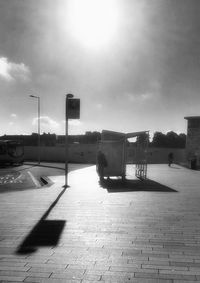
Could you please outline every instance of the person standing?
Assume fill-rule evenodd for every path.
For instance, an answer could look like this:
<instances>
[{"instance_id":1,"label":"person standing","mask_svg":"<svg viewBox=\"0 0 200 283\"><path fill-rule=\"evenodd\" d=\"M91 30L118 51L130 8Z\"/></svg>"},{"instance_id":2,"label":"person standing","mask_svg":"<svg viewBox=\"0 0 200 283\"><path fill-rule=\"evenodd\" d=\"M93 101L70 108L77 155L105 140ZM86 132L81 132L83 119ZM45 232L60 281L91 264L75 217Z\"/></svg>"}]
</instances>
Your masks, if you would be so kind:
<instances>
[{"instance_id":1,"label":"person standing","mask_svg":"<svg viewBox=\"0 0 200 283\"><path fill-rule=\"evenodd\" d=\"M100 178L100 181L103 181L104 179L104 168L107 167L107 161L104 153L100 150L99 150L97 154L97 172Z\"/></svg>"},{"instance_id":2,"label":"person standing","mask_svg":"<svg viewBox=\"0 0 200 283\"><path fill-rule=\"evenodd\" d=\"M172 152L171 151L168 155L168 166L170 167L173 162L174 157Z\"/></svg>"}]
</instances>

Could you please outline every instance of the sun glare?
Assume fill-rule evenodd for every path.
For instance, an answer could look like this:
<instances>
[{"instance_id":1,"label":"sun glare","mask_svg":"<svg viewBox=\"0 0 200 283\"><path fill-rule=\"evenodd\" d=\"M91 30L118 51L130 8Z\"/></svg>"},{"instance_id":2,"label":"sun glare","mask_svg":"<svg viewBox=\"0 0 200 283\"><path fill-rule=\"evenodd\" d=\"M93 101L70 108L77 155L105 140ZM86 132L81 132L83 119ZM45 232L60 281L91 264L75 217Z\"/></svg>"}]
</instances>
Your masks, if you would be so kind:
<instances>
[{"instance_id":1,"label":"sun glare","mask_svg":"<svg viewBox=\"0 0 200 283\"><path fill-rule=\"evenodd\" d=\"M104 45L109 43L112 39L116 31L117 27L118 19L117 4L117 0L69 0L68 12L70 28L72 35L82 43L90 47L100 47Z\"/></svg>"}]
</instances>

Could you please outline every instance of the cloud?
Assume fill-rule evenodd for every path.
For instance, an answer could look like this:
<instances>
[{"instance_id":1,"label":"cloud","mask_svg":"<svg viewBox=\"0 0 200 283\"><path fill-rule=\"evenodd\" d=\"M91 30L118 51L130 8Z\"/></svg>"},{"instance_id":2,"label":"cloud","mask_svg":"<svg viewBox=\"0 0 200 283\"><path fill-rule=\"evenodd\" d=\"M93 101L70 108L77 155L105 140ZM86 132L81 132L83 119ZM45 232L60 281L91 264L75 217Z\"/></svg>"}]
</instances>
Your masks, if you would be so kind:
<instances>
[{"instance_id":1,"label":"cloud","mask_svg":"<svg viewBox=\"0 0 200 283\"><path fill-rule=\"evenodd\" d=\"M151 81L148 86L142 91L138 91L134 93L135 92L129 92L125 93L125 98L126 98L131 102L143 102L151 100L151 101L159 99L161 96L161 85L156 81Z\"/></svg>"},{"instance_id":2,"label":"cloud","mask_svg":"<svg viewBox=\"0 0 200 283\"><path fill-rule=\"evenodd\" d=\"M47 116L41 116L40 118L40 122L41 126L43 126L46 130L46 128L53 129L53 130L59 128L60 124L58 123L54 120ZM37 125L38 121L38 118L34 118L32 122L33 127L34 126Z\"/></svg>"},{"instance_id":3,"label":"cloud","mask_svg":"<svg viewBox=\"0 0 200 283\"><path fill-rule=\"evenodd\" d=\"M11 127L15 125L16 125L15 122L17 120L14 120L18 117L17 116L15 113L11 113L13 114L10 114L11 121L8 122L9 127Z\"/></svg>"},{"instance_id":4,"label":"cloud","mask_svg":"<svg viewBox=\"0 0 200 283\"><path fill-rule=\"evenodd\" d=\"M74 126L76 127L81 125L83 123L81 121L77 120L69 120L69 125Z\"/></svg>"},{"instance_id":5,"label":"cloud","mask_svg":"<svg viewBox=\"0 0 200 283\"><path fill-rule=\"evenodd\" d=\"M153 101L157 100L160 96L158 93L147 92L145 93L137 94L129 93L125 94L125 98L126 96L127 98L130 102L145 102L150 100Z\"/></svg>"},{"instance_id":6,"label":"cloud","mask_svg":"<svg viewBox=\"0 0 200 283\"><path fill-rule=\"evenodd\" d=\"M103 106L101 103L97 103L96 106L96 108L100 110L101 108L102 110Z\"/></svg>"},{"instance_id":7,"label":"cloud","mask_svg":"<svg viewBox=\"0 0 200 283\"><path fill-rule=\"evenodd\" d=\"M69 125L72 126L76 127L79 126L83 124L84 123L77 119L69 119L68 122ZM64 125L66 121L64 120L62 120L62 122Z\"/></svg>"},{"instance_id":8,"label":"cloud","mask_svg":"<svg viewBox=\"0 0 200 283\"><path fill-rule=\"evenodd\" d=\"M28 67L23 63L19 63L19 64L13 62L9 62L7 58L5 57L0 57L0 78L1 78L7 81L20 81L24 82L29 80L30 76L30 71Z\"/></svg>"},{"instance_id":9,"label":"cloud","mask_svg":"<svg viewBox=\"0 0 200 283\"><path fill-rule=\"evenodd\" d=\"M156 93L143 93L143 95L142 93L140 97L142 101L150 100L154 99L158 97L158 94Z\"/></svg>"},{"instance_id":10,"label":"cloud","mask_svg":"<svg viewBox=\"0 0 200 283\"><path fill-rule=\"evenodd\" d=\"M12 118L17 118L17 115L14 113L13 113L9 116Z\"/></svg>"},{"instance_id":11,"label":"cloud","mask_svg":"<svg viewBox=\"0 0 200 283\"><path fill-rule=\"evenodd\" d=\"M71 135L84 134L85 131L84 124L83 122L77 119L69 119L68 122L68 134ZM66 132L65 131L65 122L67 121L63 120L61 122L61 127L60 127L61 129L60 134L64 134L64 136Z\"/></svg>"}]
</instances>

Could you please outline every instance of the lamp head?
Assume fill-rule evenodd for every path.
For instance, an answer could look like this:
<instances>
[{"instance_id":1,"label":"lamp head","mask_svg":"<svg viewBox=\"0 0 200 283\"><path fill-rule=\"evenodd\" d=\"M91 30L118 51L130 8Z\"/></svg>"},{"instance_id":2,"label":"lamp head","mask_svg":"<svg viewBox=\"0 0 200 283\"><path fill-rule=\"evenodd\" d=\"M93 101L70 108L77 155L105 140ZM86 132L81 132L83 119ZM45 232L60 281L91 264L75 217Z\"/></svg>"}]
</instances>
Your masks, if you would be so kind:
<instances>
[{"instance_id":1,"label":"lamp head","mask_svg":"<svg viewBox=\"0 0 200 283\"><path fill-rule=\"evenodd\" d=\"M36 98L40 98L38 96L32 95L28 95L31 97Z\"/></svg>"},{"instance_id":2,"label":"lamp head","mask_svg":"<svg viewBox=\"0 0 200 283\"><path fill-rule=\"evenodd\" d=\"M68 95L67 93L67 98L73 98L75 96L73 94L69 93Z\"/></svg>"}]
</instances>

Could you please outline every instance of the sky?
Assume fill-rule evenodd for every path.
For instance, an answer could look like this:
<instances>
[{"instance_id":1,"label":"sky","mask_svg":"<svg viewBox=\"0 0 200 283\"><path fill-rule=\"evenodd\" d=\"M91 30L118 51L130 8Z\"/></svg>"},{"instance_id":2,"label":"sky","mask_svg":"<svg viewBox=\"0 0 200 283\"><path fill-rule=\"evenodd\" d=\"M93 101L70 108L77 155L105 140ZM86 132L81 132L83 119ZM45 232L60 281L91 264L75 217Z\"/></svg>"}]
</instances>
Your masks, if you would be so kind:
<instances>
[{"instance_id":1,"label":"sky","mask_svg":"<svg viewBox=\"0 0 200 283\"><path fill-rule=\"evenodd\" d=\"M0 119L1 123L0 134L30 134L37 131L37 113L38 100L29 96L35 95L40 97L41 116L40 120L41 132L61 134L65 134L65 99L67 93L72 93L75 98L80 98L81 109L80 114L80 119L69 121L69 134L82 134L88 131L95 131L110 130L124 133L147 130L151 133L158 131L164 132L173 131L186 134L187 126L186 116L200 115L200 10L200 0L40 0L0 0Z\"/></svg>"}]
</instances>

